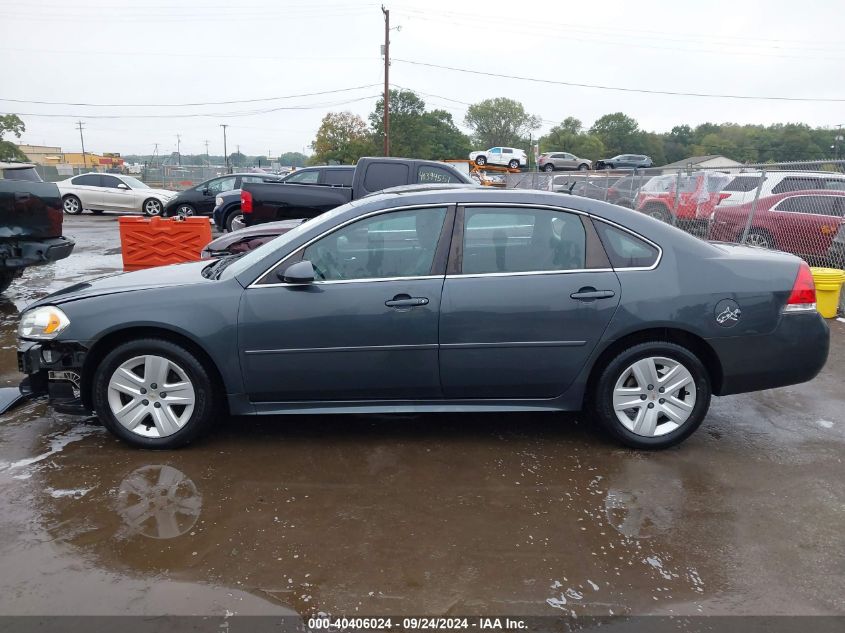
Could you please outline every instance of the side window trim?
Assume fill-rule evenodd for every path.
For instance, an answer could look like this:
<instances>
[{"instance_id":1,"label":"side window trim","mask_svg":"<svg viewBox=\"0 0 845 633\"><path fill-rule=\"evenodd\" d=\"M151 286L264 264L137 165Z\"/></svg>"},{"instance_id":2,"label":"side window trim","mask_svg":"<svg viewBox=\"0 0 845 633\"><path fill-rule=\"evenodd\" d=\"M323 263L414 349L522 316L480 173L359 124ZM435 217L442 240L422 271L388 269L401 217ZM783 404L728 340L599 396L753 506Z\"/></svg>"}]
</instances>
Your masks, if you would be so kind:
<instances>
[{"instance_id":1,"label":"side window trim","mask_svg":"<svg viewBox=\"0 0 845 633\"><path fill-rule=\"evenodd\" d=\"M603 247L599 241L600 254L595 253L596 243L590 241L599 239L590 221L591 216L584 212L569 208L538 204L510 203L464 203L457 206L454 222L454 228L446 271L446 277L464 278L487 277L505 277L539 275L553 275L590 272L606 272L613 271ZM554 212L568 213L579 217L585 232L585 268L571 269L507 272L463 273L463 255L464 233L466 221L466 209L483 208L496 208L538 210L548 210ZM590 267L591 254L593 261L606 261L608 265L604 268ZM644 240L651 244L650 240Z\"/></svg>"},{"instance_id":2,"label":"side window trim","mask_svg":"<svg viewBox=\"0 0 845 633\"><path fill-rule=\"evenodd\" d=\"M278 271L302 260L308 247L327 236L358 221L393 212L410 211L419 209L436 208L444 208L440 205L424 204L411 206L382 209L350 219L327 230L311 239L286 255L256 278L247 288L291 287L299 285L278 281L276 275ZM455 221L455 203L445 205L446 213L436 247L431 271L428 275L384 278L370 278L339 280L314 280L314 284L322 285L389 281L396 279L412 279L443 278L445 274L447 255Z\"/></svg>"}]
</instances>

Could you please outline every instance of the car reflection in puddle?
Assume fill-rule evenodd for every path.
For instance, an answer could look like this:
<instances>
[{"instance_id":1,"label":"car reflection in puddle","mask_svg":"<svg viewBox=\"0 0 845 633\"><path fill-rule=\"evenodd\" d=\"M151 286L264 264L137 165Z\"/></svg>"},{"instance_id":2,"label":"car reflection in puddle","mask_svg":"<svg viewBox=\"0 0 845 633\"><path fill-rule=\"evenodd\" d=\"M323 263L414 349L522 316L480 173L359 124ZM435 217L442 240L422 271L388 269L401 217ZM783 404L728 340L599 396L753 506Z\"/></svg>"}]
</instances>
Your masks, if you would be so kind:
<instances>
[{"instance_id":1,"label":"car reflection in puddle","mask_svg":"<svg viewBox=\"0 0 845 633\"><path fill-rule=\"evenodd\" d=\"M635 539L651 538L669 531L677 519L684 500L684 490L683 483L675 469L654 461L632 459L624 463L618 476L614 476L615 482L608 490L605 500L605 510L608 523L626 538Z\"/></svg>"},{"instance_id":2,"label":"car reflection in puddle","mask_svg":"<svg viewBox=\"0 0 845 633\"><path fill-rule=\"evenodd\" d=\"M202 506L202 496L193 481L181 471L169 465L148 465L135 470L122 480L118 490L116 511L123 521L130 535L139 534L152 539L172 539L187 533L196 523L200 515Z\"/></svg>"}]
</instances>

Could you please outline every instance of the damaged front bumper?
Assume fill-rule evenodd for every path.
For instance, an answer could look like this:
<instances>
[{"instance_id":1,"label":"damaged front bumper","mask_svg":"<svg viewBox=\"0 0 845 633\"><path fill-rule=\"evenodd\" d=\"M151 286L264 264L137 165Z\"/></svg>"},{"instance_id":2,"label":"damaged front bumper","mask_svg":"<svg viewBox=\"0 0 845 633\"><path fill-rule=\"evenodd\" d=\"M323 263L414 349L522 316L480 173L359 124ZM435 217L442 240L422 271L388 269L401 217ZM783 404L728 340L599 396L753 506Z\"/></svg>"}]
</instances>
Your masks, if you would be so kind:
<instances>
[{"instance_id":1,"label":"damaged front bumper","mask_svg":"<svg viewBox=\"0 0 845 633\"><path fill-rule=\"evenodd\" d=\"M90 410L81 400L81 370L87 350L75 343L41 342L21 340L18 347L18 368L20 372L27 375L18 390L22 396L11 401L11 393L0 401L0 413L4 413L12 407L29 398L47 395L52 406L59 412L80 415L90 415Z\"/></svg>"}]
</instances>

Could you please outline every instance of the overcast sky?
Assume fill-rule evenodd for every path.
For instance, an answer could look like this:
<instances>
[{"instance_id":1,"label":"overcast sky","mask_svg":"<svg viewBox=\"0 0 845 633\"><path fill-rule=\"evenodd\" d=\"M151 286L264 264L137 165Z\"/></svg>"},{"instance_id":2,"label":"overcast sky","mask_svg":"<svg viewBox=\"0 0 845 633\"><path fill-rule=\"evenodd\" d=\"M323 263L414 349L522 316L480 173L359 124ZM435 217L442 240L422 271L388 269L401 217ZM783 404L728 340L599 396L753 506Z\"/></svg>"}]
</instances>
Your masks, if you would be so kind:
<instances>
[{"instance_id":1,"label":"overcast sky","mask_svg":"<svg viewBox=\"0 0 845 633\"><path fill-rule=\"evenodd\" d=\"M211 153L223 153L221 122L228 124L228 148L250 154L302 151L310 144L325 112L347 110L365 117L371 112L384 82L380 45L385 27L380 4L342 0L110 0L104 3L92 0L0 0L0 100L0 112L19 112L28 128L21 142L62 146L63 151L80 151L76 119L84 121L86 150L96 152L151 153L156 142L164 155L174 151L180 133L182 154L203 153L207 139ZM741 123L805 122L818 127L845 123L845 91L840 82L845 55L842 33L845 4L840 0L683 2L676 0L577 2L389 0L391 31L391 85L416 90L431 107L448 109L462 128L465 104L500 95L516 99L545 120L541 133L567 116L575 116L588 125L603 114L620 110L636 118L644 129L664 132L676 124L731 121ZM661 91L818 99L814 101L754 100L648 94L525 81L412 65L408 61L552 81ZM106 105L102 107L17 103L8 99ZM188 105L251 99L268 99L251 103ZM326 94L270 100L320 91Z\"/></svg>"}]
</instances>

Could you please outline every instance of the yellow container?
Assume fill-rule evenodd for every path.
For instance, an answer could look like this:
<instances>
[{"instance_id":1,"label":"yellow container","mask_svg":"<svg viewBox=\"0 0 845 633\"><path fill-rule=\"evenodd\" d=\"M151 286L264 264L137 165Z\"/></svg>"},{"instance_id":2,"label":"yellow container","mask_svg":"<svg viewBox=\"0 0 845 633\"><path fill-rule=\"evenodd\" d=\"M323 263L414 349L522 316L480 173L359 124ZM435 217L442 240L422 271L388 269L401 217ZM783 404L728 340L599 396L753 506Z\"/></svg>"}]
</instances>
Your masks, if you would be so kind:
<instances>
[{"instance_id":1,"label":"yellow container","mask_svg":"<svg viewBox=\"0 0 845 633\"><path fill-rule=\"evenodd\" d=\"M836 269L826 268L819 268L813 267L811 271L815 282L817 302L817 308L820 314L826 318L834 318L837 314L841 288L845 279L845 271Z\"/></svg>"}]
</instances>

